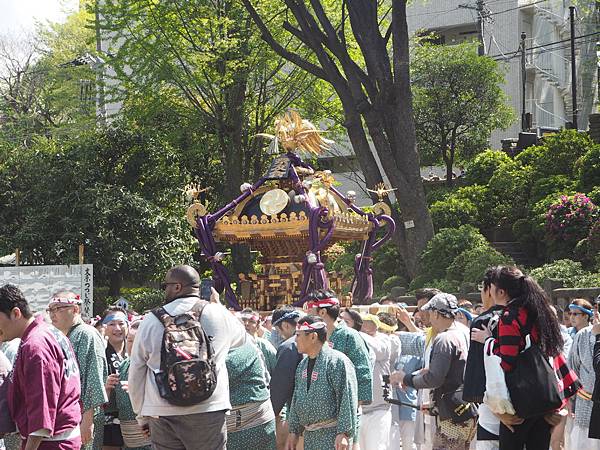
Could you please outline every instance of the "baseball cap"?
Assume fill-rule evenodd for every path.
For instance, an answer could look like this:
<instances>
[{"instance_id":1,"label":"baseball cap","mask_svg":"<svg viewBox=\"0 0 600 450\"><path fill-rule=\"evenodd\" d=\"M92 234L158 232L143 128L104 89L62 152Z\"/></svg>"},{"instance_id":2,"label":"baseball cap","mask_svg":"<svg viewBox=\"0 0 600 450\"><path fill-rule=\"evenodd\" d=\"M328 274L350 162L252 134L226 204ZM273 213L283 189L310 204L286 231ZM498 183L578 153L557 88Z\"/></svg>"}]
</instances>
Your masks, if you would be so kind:
<instances>
[{"instance_id":1,"label":"baseball cap","mask_svg":"<svg viewBox=\"0 0 600 450\"><path fill-rule=\"evenodd\" d=\"M439 293L432 297L426 304L421 307L421 310L425 311L432 310L437 311L443 315L450 318L454 318L459 309L458 306L457 299L454 295L446 293Z\"/></svg>"}]
</instances>

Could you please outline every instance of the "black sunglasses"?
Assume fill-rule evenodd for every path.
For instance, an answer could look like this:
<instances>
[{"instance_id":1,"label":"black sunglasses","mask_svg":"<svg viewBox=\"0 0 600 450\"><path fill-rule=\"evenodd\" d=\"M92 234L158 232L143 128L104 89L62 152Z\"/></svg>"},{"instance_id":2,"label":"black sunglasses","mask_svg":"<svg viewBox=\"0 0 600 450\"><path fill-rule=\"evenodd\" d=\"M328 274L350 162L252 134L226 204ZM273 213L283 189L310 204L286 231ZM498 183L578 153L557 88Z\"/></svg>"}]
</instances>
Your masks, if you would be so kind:
<instances>
[{"instance_id":1,"label":"black sunglasses","mask_svg":"<svg viewBox=\"0 0 600 450\"><path fill-rule=\"evenodd\" d=\"M182 283L178 282L164 282L160 284L160 288L161 290L165 290L166 289L168 285L180 284L182 288L185 287L191 287L198 288L200 287L196 284L195 283L184 285Z\"/></svg>"}]
</instances>

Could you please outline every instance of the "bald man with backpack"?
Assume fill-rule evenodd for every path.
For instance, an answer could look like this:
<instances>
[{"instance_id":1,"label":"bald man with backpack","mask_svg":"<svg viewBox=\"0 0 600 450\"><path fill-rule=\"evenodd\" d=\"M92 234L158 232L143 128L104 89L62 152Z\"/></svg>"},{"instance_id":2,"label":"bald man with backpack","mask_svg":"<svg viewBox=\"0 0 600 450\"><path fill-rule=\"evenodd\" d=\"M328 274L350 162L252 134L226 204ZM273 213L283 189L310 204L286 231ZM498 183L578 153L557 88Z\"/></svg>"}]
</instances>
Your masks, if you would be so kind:
<instances>
[{"instance_id":1,"label":"bald man with backpack","mask_svg":"<svg viewBox=\"0 0 600 450\"><path fill-rule=\"evenodd\" d=\"M132 406L143 426L149 431L153 447L157 450L221 450L226 448L227 439L226 412L231 409L228 378L225 362L229 349L245 344L247 334L242 324L223 305L200 298L200 277L195 269L186 265L178 265L168 271L161 286L165 293L165 305L146 314L139 328L132 352L128 383Z\"/></svg>"}]
</instances>

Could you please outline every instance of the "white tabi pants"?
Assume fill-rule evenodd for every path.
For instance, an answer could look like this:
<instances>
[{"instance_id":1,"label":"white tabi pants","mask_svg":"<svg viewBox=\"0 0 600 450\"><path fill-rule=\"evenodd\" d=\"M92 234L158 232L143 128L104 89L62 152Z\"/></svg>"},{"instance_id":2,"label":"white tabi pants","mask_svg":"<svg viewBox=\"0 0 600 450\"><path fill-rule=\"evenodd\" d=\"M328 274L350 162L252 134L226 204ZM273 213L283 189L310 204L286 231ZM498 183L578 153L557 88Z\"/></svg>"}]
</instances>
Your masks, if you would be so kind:
<instances>
[{"instance_id":1,"label":"white tabi pants","mask_svg":"<svg viewBox=\"0 0 600 450\"><path fill-rule=\"evenodd\" d=\"M367 413L363 412L359 435L360 448L364 450L389 450L389 438L392 419L391 408L377 410Z\"/></svg>"},{"instance_id":2,"label":"white tabi pants","mask_svg":"<svg viewBox=\"0 0 600 450\"><path fill-rule=\"evenodd\" d=\"M421 445L415 443L415 433L416 425L415 421L401 420L399 428L402 445L402 450L420 450Z\"/></svg>"}]
</instances>

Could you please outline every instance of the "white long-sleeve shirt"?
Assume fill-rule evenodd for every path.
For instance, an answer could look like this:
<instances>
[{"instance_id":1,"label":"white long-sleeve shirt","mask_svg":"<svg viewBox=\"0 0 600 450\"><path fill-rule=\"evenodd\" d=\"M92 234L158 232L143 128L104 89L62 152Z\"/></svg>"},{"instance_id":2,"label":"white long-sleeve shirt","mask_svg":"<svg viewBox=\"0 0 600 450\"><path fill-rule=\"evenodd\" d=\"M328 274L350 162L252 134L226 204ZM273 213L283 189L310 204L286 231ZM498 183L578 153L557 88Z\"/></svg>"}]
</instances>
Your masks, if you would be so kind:
<instances>
[{"instance_id":1,"label":"white long-sleeve shirt","mask_svg":"<svg viewBox=\"0 0 600 450\"><path fill-rule=\"evenodd\" d=\"M229 349L243 345L246 341L247 334L241 322L222 305L210 303L204 307L200 322L207 335L212 338L217 377L217 387L208 399L196 405L183 407L170 404L159 395L154 374L160 370L162 340L164 328L160 321L151 313L146 314L136 335L131 356L128 381L129 393L133 409L139 416L170 416L185 415L231 409L229 394L229 382L225 362ZM174 316L182 314L190 310L199 298L196 297L187 297L174 300L163 307L168 313Z\"/></svg>"},{"instance_id":2,"label":"white long-sleeve shirt","mask_svg":"<svg viewBox=\"0 0 600 450\"><path fill-rule=\"evenodd\" d=\"M361 332L361 337L365 340L373 358L373 375L372 379L373 401L368 405L363 405L363 413L365 414L380 409L386 409L391 406L383 398L383 375L390 375L390 358L392 350L392 344L389 336L378 332L373 336Z\"/></svg>"}]
</instances>

